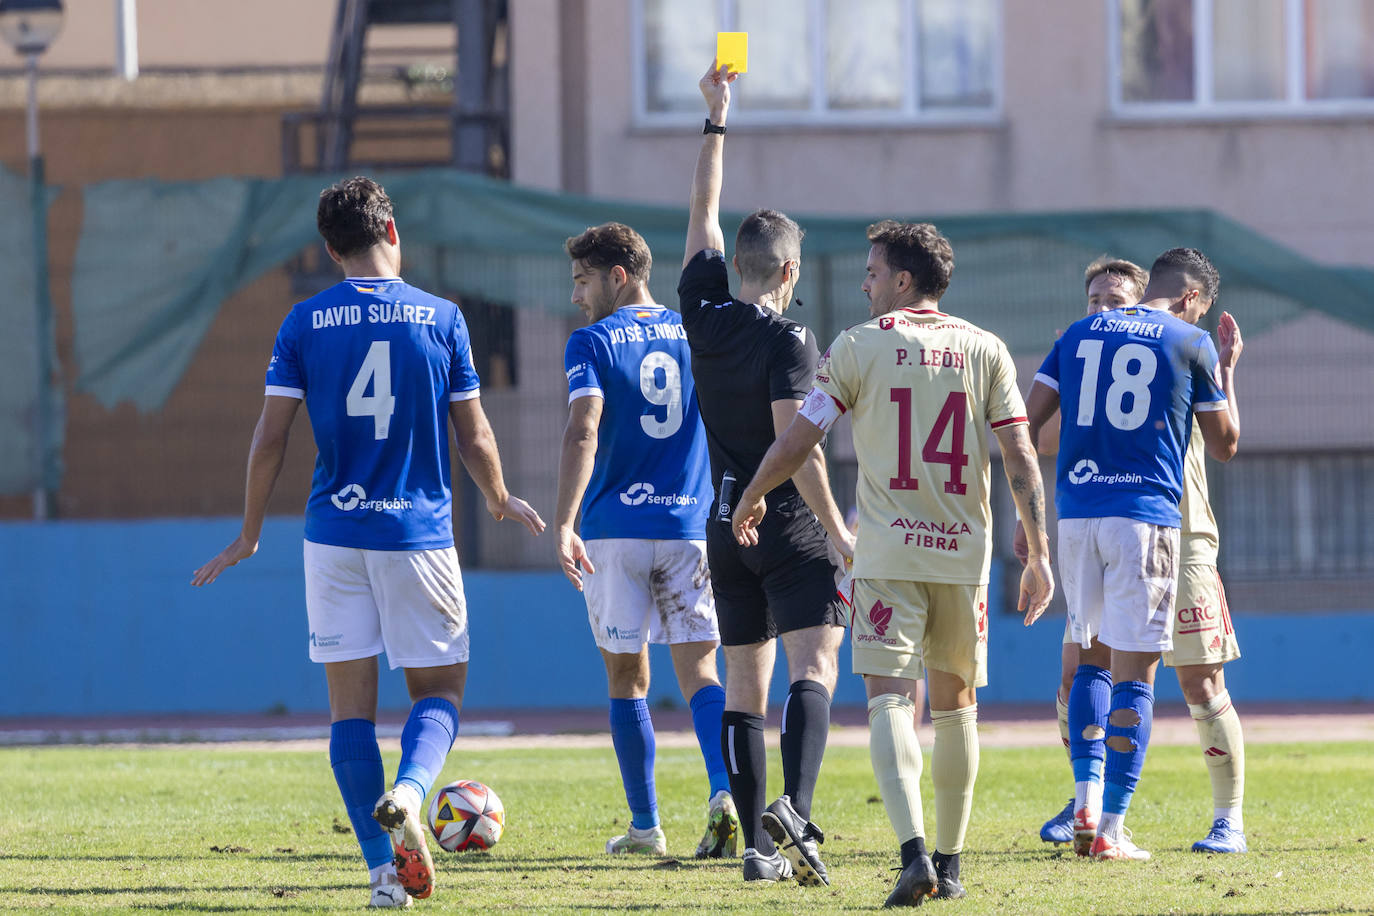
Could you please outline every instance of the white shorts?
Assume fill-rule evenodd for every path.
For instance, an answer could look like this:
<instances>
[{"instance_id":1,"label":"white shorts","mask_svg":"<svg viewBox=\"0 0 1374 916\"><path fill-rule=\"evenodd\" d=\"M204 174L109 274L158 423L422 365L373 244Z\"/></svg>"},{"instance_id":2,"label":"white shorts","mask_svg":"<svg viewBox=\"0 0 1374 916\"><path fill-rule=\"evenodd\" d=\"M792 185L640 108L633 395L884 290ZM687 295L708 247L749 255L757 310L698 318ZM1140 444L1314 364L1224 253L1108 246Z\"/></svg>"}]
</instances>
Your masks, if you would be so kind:
<instances>
[{"instance_id":1,"label":"white shorts","mask_svg":"<svg viewBox=\"0 0 1374 916\"><path fill-rule=\"evenodd\" d=\"M1120 517L1059 519L1058 528L1058 550L1060 570L1073 640L1087 648L1095 637L1111 648L1123 651L1162 652L1172 648L1171 623L1178 570L1179 530Z\"/></svg>"},{"instance_id":2,"label":"white shorts","mask_svg":"<svg viewBox=\"0 0 1374 916\"><path fill-rule=\"evenodd\" d=\"M304 542L307 615L310 629L310 660L317 662L337 662L373 657L385 650L391 669L435 667L469 661L469 640L465 600L455 548L409 551L370 550Z\"/></svg>"},{"instance_id":3,"label":"white shorts","mask_svg":"<svg viewBox=\"0 0 1374 916\"><path fill-rule=\"evenodd\" d=\"M639 652L647 642L670 644L719 640L719 631L707 567L705 541L609 538L585 540L586 552L597 572L584 576L584 595L596 644L606 652L631 654Z\"/></svg>"}]
</instances>

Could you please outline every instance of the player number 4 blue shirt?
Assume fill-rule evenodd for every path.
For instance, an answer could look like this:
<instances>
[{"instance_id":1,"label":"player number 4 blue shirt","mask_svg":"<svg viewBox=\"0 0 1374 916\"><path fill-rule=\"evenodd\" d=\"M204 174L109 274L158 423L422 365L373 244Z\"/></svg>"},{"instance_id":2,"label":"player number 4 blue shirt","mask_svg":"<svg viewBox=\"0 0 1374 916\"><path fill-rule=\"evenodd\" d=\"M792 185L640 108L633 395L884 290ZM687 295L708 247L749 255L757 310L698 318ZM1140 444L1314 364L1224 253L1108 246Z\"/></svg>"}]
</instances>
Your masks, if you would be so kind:
<instances>
[{"instance_id":1,"label":"player number 4 blue shirt","mask_svg":"<svg viewBox=\"0 0 1374 916\"><path fill-rule=\"evenodd\" d=\"M1127 306L1079 319L1059 338L1034 378L1059 391L1061 418L1060 446L1057 461L1056 509L1060 518L1124 517L1167 527L1179 527L1184 458L1190 435L1193 411L1225 410L1228 404L1220 386L1218 354L1207 332L1163 310Z\"/></svg>"},{"instance_id":2,"label":"player number 4 blue shirt","mask_svg":"<svg viewBox=\"0 0 1374 916\"><path fill-rule=\"evenodd\" d=\"M571 335L564 354L570 403L580 397L597 396L603 399L595 464L582 504L581 538L703 539L712 495L704 431L701 424L686 335L679 315L658 305L628 305Z\"/></svg>"},{"instance_id":3,"label":"player number 4 blue shirt","mask_svg":"<svg viewBox=\"0 0 1374 916\"><path fill-rule=\"evenodd\" d=\"M348 279L295 306L280 327L266 375L266 394L305 399L318 452L306 513L305 538L314 543L380 550L421 550L453 546L448 423L450 402L478 397L480 392L465 321L457 306L396 279Z\"/></svg>"}]
</instances>

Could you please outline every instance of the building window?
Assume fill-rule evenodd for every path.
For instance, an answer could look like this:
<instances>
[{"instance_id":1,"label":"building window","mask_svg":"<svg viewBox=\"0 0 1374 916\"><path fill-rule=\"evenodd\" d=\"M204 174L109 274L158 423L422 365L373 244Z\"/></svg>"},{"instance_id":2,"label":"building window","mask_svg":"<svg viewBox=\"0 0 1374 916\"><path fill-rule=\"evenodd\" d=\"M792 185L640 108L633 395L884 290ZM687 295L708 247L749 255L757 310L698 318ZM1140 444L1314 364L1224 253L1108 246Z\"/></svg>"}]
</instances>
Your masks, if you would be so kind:
<instances>
[{"instance_id":1,"label":"building window","mask_svg":"<svg viewBox=\"0 0 1374 916\"><path fill-rule=\"evenodd\" d=\"M1113 103L1119 113L1131 115L1250 114L1374 112L1374 0L1107 0L1111 23Z\"/></svg>"},{"instance_id":2,"label":"building window","mask_svg":"<svg viewBox=\"0 0 1374 916\"><path fill-rule=\"evenodd\" d=\"M642 124L679 123L703 111L697 82L714 55L716 30L749 32L749 71L732 91L732 108L748 115L750 123L894 123L933 121L990 120L998 116L1000 103L1002 0L705 0L693 4L676 0L635 0L636 118Z\"/></svg>"}]
</instances>

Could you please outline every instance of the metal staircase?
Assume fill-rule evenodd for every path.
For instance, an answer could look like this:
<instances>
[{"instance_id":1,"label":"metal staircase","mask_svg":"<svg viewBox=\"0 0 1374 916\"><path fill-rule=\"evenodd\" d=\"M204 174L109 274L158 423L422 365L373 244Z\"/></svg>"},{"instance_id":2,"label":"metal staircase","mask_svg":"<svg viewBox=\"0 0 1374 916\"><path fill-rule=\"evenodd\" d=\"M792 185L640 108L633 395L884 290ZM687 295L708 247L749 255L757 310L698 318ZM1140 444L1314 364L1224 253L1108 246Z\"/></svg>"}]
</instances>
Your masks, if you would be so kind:
<instances>
[{"instance_id":1,"label":"metal staircase","mask_svg":"<svg viewBox=\"0 0 1374 916\"><path fill-rule=\"evenodd\" d=\"M319 171L372 170L446 166L507 178L509 127L507 68L507 0L338 0L320 107L317 111L290 113L283 117L283 168L285 175ZM369 48L368 35L374 27L430 25L437 44L410 48ZM382 101L365 101L370 92Z\"/></svg>"}]
</instances>

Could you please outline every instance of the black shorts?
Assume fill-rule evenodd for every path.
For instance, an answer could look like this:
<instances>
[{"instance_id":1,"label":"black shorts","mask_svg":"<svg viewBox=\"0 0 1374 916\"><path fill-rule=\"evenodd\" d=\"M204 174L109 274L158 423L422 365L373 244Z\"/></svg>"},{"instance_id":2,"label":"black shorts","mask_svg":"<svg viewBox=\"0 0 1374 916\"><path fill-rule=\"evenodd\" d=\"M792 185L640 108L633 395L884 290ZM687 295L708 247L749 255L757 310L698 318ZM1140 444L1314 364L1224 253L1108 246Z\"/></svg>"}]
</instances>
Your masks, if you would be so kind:
<instances>
[{"instance_id":1,"label":"black shorts","mask_svg":"<svg viewBox=\"0 0 1374 916\"><path fill-rule=\"evenodd\" d=\"M713 518L707 523L707 556L722 645L750 645L774 638L781 633L822 625L844 625L845 609L836 592L836 569L831 561L826 532L799 494L792 494L775 504L770 501L758 531L759 544L743 548L736 541L729 525Z\"/></svg>"}]
</instances>

